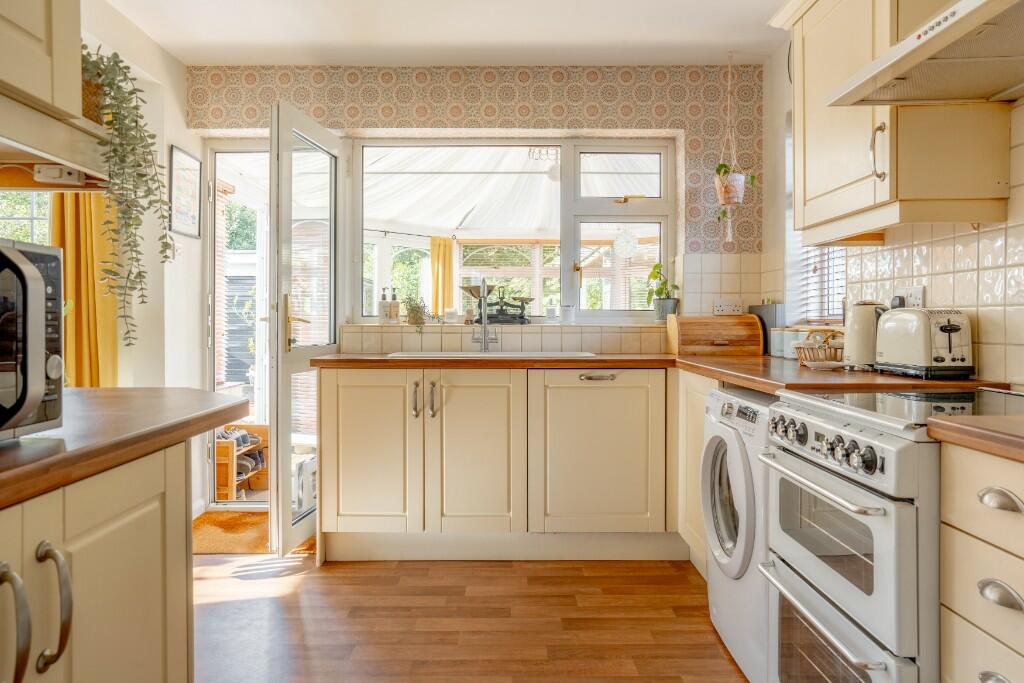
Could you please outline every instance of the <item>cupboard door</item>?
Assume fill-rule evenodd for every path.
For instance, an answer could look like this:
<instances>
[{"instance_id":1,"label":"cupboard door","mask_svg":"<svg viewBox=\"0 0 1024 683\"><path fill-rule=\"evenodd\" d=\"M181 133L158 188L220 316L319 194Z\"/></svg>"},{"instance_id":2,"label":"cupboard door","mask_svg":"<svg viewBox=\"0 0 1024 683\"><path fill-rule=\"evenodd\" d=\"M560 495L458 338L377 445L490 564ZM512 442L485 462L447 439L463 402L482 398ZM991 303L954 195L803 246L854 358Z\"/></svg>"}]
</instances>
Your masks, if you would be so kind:
<instances>
[{"instance_id":1,"label":"cupboard door","mask_svg":"<svg viewBox=\"0 0 1024 683\"><path fill-rule=\"evenodd\" d=\"M830 107L827 103L838 86L889 46L891 5L883 0L819 0L793 28L794 78L794 148L796 228L801 229L890 200L895 163L890 156L889 140L895 133L889 107ZM869 154L873 137L875 142L874 168Z\"/></svg>"},{"instance_id":2,"label":"cupboard door","mask_svg":"<svg viewBox=\"0 0 1024 683\"><path fill-rule=\"evenodd\" d=\"M664 370L599 370L529 370L529 399L528 408L530 531L565 532L617 532L664 531L665 527L665 375Z\"/></svg>"},{"instance_id":3,"label":"cupboard door","mask_svg":"<svg viewBox=\"0 0 1024 683\"><path fill-rule=\"evenodd\" d=\"M15 98L59 116L72 118L81 117L81 49L79 0L0 0L0 89Z\"/></svg>"},{"instance_id":4,"label":"cupboard door","mask_svg":"<svg viewBox=\"0 0 1024 683\"><path fill-rule=\"evenodd\" d=\"M0 585L0 681L9 681L13 680L17 652L16 643L16 614L14 594L10 584ZM11 571L23 580L22 555L22 505L16 505L0 510L0 563L5 563Z\"/></svg>"},{"instance_id":5,"label":"cupboard door","mask_svg":"<svg viewBox=\"0 0 1024 683\"><path fill-rule=\"evenodd\" d=\"M423 370L345 369L336 371L334 395L324 397L324 414L320 424L325 428L323 494L324 498L323 531L396 532L418 532L423 530L423 491L424 403Z\"/></svg>"},{"instance_id":6,"label":"cupboard door","mask_svg":"<svg viewBox=\"0 0 1024 683\"><path fill-rule=\"evenodd\" d=\"M456 533L523 532L527 531L526 370L500 369L490 370L425 370L424 380L426 419L426 483L425 487L426 529L432 532Z\"/></svg>"},{"instance_id":7,"label":"cupboard door","mask_svg":"<svg viewBox=\"0 0 1024 683\"><path fill-rule=\"evenodd\" d=\"M679 488L681 492L679 506L681 520L679 524L680 534L690 548L691 561L703 576L705 571L706 545L700 484L700 472L704 446L704 425L707 397L718 386L716 380L683 371L680 378L680 402L682 413L683 433L679 439L682 451Z\"/></svg>"}]
</instances>

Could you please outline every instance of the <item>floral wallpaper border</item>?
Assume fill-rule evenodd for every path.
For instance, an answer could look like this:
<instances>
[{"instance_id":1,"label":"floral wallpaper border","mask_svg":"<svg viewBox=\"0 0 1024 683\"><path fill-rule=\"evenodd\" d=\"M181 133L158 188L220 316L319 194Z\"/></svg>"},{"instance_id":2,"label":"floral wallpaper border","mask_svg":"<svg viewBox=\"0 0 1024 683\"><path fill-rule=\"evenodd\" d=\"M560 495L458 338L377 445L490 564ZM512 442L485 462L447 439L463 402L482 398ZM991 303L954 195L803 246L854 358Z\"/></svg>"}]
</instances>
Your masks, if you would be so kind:
<instances>
[{"instance_id":1,"label":"floral wallpaper border","mask_svg":"<svg viewBox=\"0 0 1024 683\"><path fill-rule=\"evenodd\" d=\"M440 128L678 130L684 134L685 203L682 209L686 252L757 252L761 251L762 194L760 187L750 188L747 201L734 215L734 244L724 244L724 229L716 220L717 204L713 182L726 116L726 66L576 67L422 67L266 66L193 66L188 68L188 125L197 130L268 128L271 105L280 98L297 106L321 124L331 129ZM738 164L743 171L760 174L762 166L762 68L758 65L740 65L734 68Z\"/></svg>"}]
</instances>

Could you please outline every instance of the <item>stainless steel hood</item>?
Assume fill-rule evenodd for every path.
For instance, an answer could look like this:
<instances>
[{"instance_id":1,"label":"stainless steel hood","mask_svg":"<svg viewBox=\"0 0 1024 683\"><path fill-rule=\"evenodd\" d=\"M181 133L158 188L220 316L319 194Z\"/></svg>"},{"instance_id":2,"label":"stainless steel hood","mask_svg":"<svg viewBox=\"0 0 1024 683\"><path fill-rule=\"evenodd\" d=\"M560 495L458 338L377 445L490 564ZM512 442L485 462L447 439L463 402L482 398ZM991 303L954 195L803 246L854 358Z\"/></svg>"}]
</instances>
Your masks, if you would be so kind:
<instances>
[{"instance_id":1,"label":"stainless steel hood","mask_svg":"<svg viewBox=\"0 0 1024 683\"><path fill-rule=\"evenodd\" d=\"M844 83L830 101L831 105L922 104L999 101L1011 101L1024 97L1024 0L961 0L933 18Z\"/></svg>"}]
</instances>

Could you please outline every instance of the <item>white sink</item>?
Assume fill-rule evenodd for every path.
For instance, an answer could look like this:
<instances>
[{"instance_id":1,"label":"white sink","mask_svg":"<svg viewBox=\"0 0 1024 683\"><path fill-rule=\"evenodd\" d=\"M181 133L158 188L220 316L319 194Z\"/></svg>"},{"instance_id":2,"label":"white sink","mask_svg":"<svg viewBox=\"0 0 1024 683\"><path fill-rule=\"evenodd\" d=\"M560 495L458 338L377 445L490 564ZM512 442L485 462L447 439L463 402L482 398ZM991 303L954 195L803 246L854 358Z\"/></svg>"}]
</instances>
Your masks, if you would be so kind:
<instances>
[{"instance_id":1,"label":"white sink","mask_svg":"<svg viewBox=\"0 0 1024 683\"><path fill-rule=\"evenodd\" d=\"M595 353L587 352L563 351L535 352L527 351L523 352L505 351L484 352L480 351L412 351L408 352L393 352L388 354L388 358L556 358L590 358L595 357Z\"/></svg>"}]
</instances>

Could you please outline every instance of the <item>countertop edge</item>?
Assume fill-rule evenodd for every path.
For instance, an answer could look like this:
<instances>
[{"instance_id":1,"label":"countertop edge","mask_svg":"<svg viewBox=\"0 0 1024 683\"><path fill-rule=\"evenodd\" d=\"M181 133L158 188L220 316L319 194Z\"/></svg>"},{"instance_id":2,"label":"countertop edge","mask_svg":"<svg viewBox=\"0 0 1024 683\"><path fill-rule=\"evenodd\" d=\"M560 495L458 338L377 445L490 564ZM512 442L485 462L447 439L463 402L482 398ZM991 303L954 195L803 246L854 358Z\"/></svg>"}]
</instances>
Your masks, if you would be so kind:
<instances>
[{"instance_id":1,"label":"countertop edge","mask_svg":"<svg viewBox=\"0 0 1024 683\"><path fill-rule=\"evenodd\" d=\"M996 456L1024 463L1024 416L1008 417L1008 424L1018 424L1019 429L1013 433L983 426L975 416L950 416L928 418L928 435L935 440L984 452Z\"/></svg>"}]
</instances>

